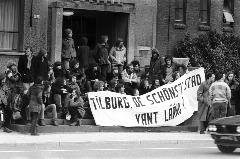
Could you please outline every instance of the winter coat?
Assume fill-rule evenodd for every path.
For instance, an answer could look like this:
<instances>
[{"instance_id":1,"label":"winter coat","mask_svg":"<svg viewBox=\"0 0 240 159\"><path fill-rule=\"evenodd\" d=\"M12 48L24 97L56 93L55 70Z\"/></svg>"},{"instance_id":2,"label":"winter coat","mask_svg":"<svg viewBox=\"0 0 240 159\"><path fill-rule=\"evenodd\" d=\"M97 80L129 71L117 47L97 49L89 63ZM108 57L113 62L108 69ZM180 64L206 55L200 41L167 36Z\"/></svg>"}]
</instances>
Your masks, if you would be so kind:
<instances>
[{"instance_id":1,"label":"winter coat","mask_svg":"<svg viewBox=\"0 0 240 159\"><path fill-rule=\"evenodd\" d=\"M89 46L79 46L77 53L77 58L79 62L79 67L82 68L87 68L89 65L89 56L90 50Z\"/></svg>"},{"instance_id":2,"label":"winter coat","mask_svg":"<svg viewBox=\"0 0 240 159\"><path fill-rule=\"evenodd\" d=\"M31 67L29 68L27 67L28 63L28 59L26 55L23 55L25 56L21 56L19 59L18 64L18 70L21 75L22 79L21 79L23 83L32 83L33 81L33 76L31 72Z\"/></svg>"},{"instance_id":3,"label":"winter coat","mask_svg":"<svg viewBox=\"0 0 240 159\"><path fill-rule=\"evenodd\" d=\"M49 66L47 58L43 57L40 55L37 56L33 57L32 62L32 71L31 71L33 75L34 80L35 79L39 76L41 76L45 82L46 81L48 80L48 68Z\"/></svg>"},{"instance_id":4,"label":"winter coat","mask_svg":"<svg viewBox=\"0 0 240 159\"><path fill-rule=\"evenodd\" d=\"M71 38L66 38L62 40L62 55L61 55L63 59L68 59L77 57L76 56L76 52L74 42L75 41Z\"/></svg>"},{"instance_id":5,"label":"winter coat","mask_svg":"<svg viewBox=\"0 0 240 159\"><path fill-rule=\"evenodd\" d=\"M96 47L96 55L95 59L96 57L96 62L100 65L109 65L110 63L110 61L108 59L108 47L105 45L98 44Z\"/></svg>"},{"instance_id":6,"label":"winter coat","mask_svg":"<svg viewBox=\"0 0 240 159\"><path fill-rule=\"evenodd\" d=\"M149 74L151 82L155 79L160 79L160 81L163 77L162 76L162 62L161 58L156 58L158 59L151 59L150 64Z\"/></svg>"},{"instance_id":7,"label":"winter coat","mask_svg":"<svg viewBox=\"0 0 240 159\"><path fill-rule=\"evenodd\" d=\"M206 81L204 81L199 87L197 93L198 109L198 116L200 121L207 121L207 117L209 109L210 102L209 95L209 89L211 85L211 84Z\"/></svg>"},{"instance_id":8,"label":"winter coat","mask_svg":"<svg viewBox=\"0 0 240 159\"><path fill-rule=\"evenodd\" d=\"M41 109L42 109L43 99L42 100L43 86L40 84L35 84L31 87L30 88L30 95L29 110L31 112L35 112L40 113Z\"/></svg>"}]
</instances>

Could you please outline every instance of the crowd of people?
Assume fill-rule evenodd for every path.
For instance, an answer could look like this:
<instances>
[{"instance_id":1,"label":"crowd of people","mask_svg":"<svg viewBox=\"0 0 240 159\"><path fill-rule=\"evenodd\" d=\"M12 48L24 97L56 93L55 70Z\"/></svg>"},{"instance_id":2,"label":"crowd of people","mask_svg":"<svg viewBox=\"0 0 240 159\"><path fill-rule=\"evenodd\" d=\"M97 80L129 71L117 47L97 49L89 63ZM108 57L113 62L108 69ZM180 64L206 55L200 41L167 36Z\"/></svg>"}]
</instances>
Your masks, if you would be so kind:
<instances>
[{"instance_id":1,"label":"crowd of people","mask_svg":"<svg viewBox=\"0 0 240 159\"><path fill-rule=\"evenodd\" d=\"M199 126L199 130L201 134L205 133L207 127L209 122L210 121L214 119L230 116L236 115L240 115L240 87L239 83L236 79L237 75L238 74L233 71L231 71L226 74L220 71L219 71L215 73L211 72L206 73L206 81L201 84L197 92L198 108L198 115L200 123Z\"/></svg>"},{"instance_id":2,"label":"crowd of people","mask_svg":"<svg viewBox=\"0 0 240 159\"><path fill-rule=\"evenodd\" d=\"M71 122L70 126L75 126L80 125L80 118L92 118L91 110L88 102L87 93L93 91L102 91L106 90L129 95L142 95L165 84L170 83L182 76L187 70L186 65L178 65L174 63L172 56L167 56L163 59L160 55L157 49L152 49L152 56L149 69L143 69L140 65L139 61L135 60L126 65L126 49L122 39L117 39L114 45L110 48L108 44L108 36L102 36L99 42L92 53L88 45L88 40L85 36L80 39L80 46L76 48L75 47L71 29L65 29L64 34L61 56L63 60L51 63L47 59L48 53L42 49L35 55L30 47L25 47L25 55L20 57L18 63L10 62L7 66L7 70L0 74L0 105L4 113L4 122L2 126L5 132L12 132L9 128L11 122L23 121L27 124L31 124L31 135L38 135L37 130L37 125L43 126L46 125L44 121L46 114L50 117L54 126L58 126L57 118L65 119L70 117Z\"/></svg>"}]
</instances>

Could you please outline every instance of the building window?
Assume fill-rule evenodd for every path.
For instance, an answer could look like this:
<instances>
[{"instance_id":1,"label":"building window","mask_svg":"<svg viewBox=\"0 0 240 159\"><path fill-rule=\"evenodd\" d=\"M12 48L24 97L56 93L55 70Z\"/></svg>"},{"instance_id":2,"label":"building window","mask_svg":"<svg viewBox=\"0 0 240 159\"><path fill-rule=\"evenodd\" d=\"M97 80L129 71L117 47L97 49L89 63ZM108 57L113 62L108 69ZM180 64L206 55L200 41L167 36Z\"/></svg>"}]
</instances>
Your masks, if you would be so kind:
<instances>
[{"instance_id":1,"label":"building window","mask_svg":"<svg viewBox=\"0 0 240 159\"><path fill-rule=\"evenodd\" d=\"M200 0L200 20L201 24L210 25L210 4L211 0Z\"/></svg>"},{"instance_id":2,"label":"building window","mask_svg":"<svg viewBox=\"0 0 240 159\"><path fill-rule=\"evenodd\" d=\"M0 3L0 49L1 51L5 51L18 50L19 34L19 29L20 11L20 6L21 0L1 0Z\"/></svg>"},{"instance_id":3,"label":"building window","mask_svg":"<svg viewBox=\"0 0 240 159\"><path fill-rule=\"evenodd\" d=\"M223 22L224 24L229 26L233 26L234 20L233 16L234 14L234 0L224 0L223 13Z\"/></svg>"},{"instance_id":4,"label":"building window","mask_svg":"<svg viewBox=\"0 0 240 159\"><path fill-rule=\"evenodd\" d=\"M184 0L175 0L175 22L180 23L184 23L185 25L186 19L186 2L188 1Z\"/></svg>"}]
</instances>

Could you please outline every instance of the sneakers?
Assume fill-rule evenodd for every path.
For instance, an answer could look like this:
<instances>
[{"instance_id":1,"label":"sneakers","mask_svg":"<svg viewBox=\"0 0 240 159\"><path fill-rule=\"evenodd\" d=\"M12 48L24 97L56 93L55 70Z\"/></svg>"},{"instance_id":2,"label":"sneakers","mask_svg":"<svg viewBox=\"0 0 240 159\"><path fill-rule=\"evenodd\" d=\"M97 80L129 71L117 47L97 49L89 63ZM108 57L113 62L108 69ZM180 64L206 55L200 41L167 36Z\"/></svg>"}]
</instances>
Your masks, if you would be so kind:
<instances>
[{"instance_id":1,"label":"sneakers","mask_svg":"<svg viewBox=\"0 0 240 159\"><path fill-rule=\"evenodd\" d=\"M4 127L3 130L3 132L10 133L13 131L8 128Z\"/></svg>"}]
</instances>

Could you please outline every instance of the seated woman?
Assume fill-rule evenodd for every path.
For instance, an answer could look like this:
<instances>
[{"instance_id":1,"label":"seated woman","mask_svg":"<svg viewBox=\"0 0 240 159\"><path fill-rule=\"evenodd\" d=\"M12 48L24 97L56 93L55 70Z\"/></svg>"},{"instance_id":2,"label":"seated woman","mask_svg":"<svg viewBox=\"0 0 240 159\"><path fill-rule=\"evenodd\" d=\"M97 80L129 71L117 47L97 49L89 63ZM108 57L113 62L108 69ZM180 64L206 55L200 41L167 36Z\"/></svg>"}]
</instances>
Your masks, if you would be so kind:
<instances>
[{"instance_id":1,"label":"seated woman","mask_svg":"<svg viewBox=\"0 0 240 159\"><path fill-rule=\"evenodd\" d=\"M52 123L54 126L58 126L57 120L57 116L56 105L55 105L53 100L50 94L51 90L51 86L47 84L47 85L44 86L43 93L43 103L42 108L40 114L40 125L43 126L45 125L44 120L44 112L47 111L51 110L52 116L53 114L52 119Z\"/></svg>"},{"instance_id":2,"label":"seated woman","mask_svg":"<svg viewBox=\"0 0 240 159\"><path fill-rule=\"evenodd\" d=\"M68 110L71 116L71 121L73 122L69 125L72 126L79 126L80 124L80 119L84 117L85 111L83 107L84 106L84 102L80 95L77 93L76 89L73 89L71 94L67 97L65 102L65 106Z\"/></svg>"}]
</instances>

